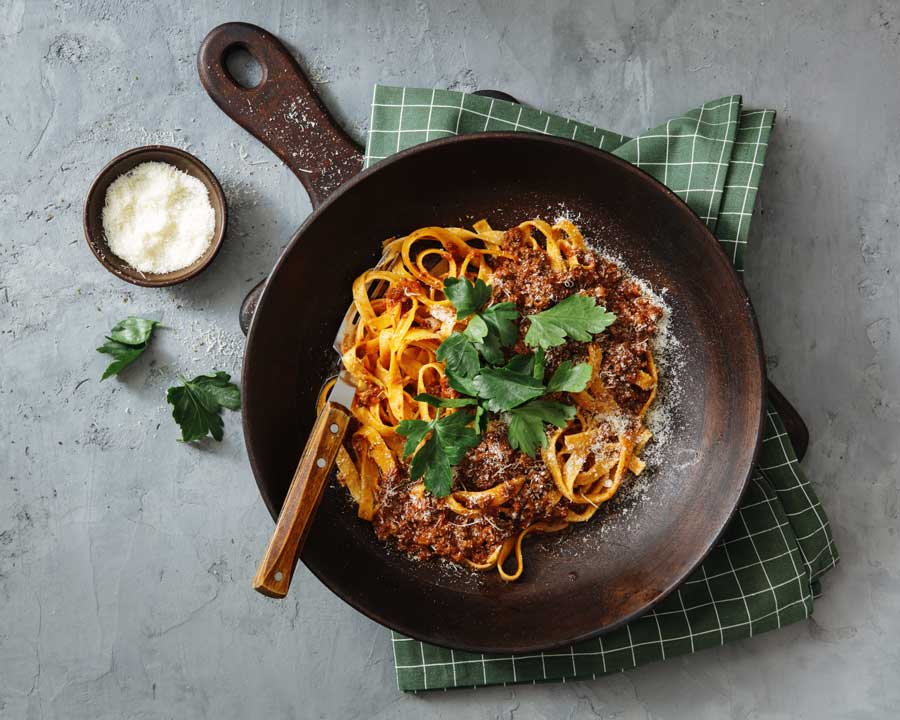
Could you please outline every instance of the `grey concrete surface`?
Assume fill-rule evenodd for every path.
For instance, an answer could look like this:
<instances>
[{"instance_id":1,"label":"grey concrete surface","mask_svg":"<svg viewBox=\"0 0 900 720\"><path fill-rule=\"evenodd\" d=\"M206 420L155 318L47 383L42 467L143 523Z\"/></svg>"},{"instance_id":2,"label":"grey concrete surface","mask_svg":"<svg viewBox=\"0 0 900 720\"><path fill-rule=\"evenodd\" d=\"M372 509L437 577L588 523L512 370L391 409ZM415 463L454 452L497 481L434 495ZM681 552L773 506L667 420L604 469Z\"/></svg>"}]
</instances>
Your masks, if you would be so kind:
<instances>
[{"instance_id":1,"label":"grey concrete surface","mask_svg":"<svg viewBox=\"0 0 900 720\"><path fill-rule=\"evenodd\" d=\"M898 459L900 448L900 291L900 207L900 8L896 2L653 2L395 3L79 0L37 2L0 0L0 479L0 718L710 718L883 718L900 709L900 593ZM265 274L310 206L300 186L272 155L225 117L200 89L193 59L208 29L236 18L261 24L291 43L331 107L356 137L363 137L373 83L501 88L534 105L632 133L718 95L743 92L747 103L779 111L753 230L746 279L759 315L772 376L808 419L813 440L805 466L826 506L843 556L811 621L744 642L592 682L402 696L394 685L388 633L343 604L301 568L288 601L272 602L250 591L249 581L271 525L251 479L236 413L229 415L222 444L179 445L163 394L173 376L219 368L238 373L243 346L236 311L244 292ZM222 253L207 274L180 288L149 290L127 286L102 270L82 241L81 204L92 177L110 157L132 146L158 141L185 147L202 157L222 179L234 220ZM110 326L129 313L159 317L166 325L145 358L118 380L97 382L105 362L93 349Z\"/></svg>"}]
</instances>

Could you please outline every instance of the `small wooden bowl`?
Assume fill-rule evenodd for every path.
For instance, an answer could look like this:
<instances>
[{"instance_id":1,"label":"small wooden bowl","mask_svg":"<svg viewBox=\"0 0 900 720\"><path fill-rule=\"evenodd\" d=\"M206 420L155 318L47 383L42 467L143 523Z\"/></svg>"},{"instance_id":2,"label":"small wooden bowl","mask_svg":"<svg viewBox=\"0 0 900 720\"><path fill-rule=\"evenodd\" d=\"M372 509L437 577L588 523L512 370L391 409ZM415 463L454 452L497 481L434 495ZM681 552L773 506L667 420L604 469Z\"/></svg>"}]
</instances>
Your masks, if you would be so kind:
<instances>
[{"instance_id":1,"label":"small wooden bowl","mask_svg":"<svg viewBox=\"0 0 900 720\"><path fill-rule=\"evenodd\" d=\"M84 207L83 221L85 234L88 245L96 257L106 269L121 279L134 284L147 287L169 286L183 282L199 274L210 264L222 245L227 222L227 209L225 197L219 182L207 166L194 156L178 148L159 145L150 145L132 149L116 157L101 170L89 189ZM110 251L103 228L102 213L108 188L113 181L139 164L151 161L156 161L168 163L198 179L206 186L215 215L215 231L209 246L202 256L190 265L179 270L160 274L140 272Z\"/></svg>"}]
</instances>

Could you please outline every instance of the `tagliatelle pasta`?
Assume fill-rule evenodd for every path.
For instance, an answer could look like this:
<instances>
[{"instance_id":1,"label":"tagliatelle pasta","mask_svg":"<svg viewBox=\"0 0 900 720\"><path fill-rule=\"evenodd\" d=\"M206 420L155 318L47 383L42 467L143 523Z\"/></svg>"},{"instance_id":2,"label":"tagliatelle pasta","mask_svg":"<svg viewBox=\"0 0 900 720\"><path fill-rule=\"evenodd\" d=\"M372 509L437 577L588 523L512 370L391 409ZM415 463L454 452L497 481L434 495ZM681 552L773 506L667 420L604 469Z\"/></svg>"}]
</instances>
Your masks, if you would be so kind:
<instances>
[{"instance_id":1,"label":"tagliatelle pasta","mask_svg":"<svg viewBox=\"0 0 900 720\"><path fill-rule=\"evenodd\" d=\"M617 264L590 250L577 226L565 219L552 225L535 218L507 231L496 231L484 220L472 229L428 227L385 242L383 262L353 282L353 302L359 317L342 344L342 364L357 383L352 432L337 458L338 476L357 504L359 517L373 522L377 535L418 559L441 557L480 571L495 568L505 581L517 580L523 573L523 540L530 534L556 532L591 519L600 507L617 493L627 476L645 470L640 455L651 436L643 421L657 394L658 373L651 350L662 310ZM452 492L441 499L426 492L422 483L412 481L398 425L404 420L433 420L437 409L414 398L423 392L442 398L456 397L436 352L443 341L466 326L443 291L446 278L480 279L491 286L492 302L514 302L520 314L520 348L528 324L527 315L542 311L577 292L592 296L617 315L614 323L587 342L570 341L546 351L547 372L568 360L590 364L590 380L581 392L556 394L575 407L574 418L564 427L546 426L546 446L533 457L512 448L506 438L504 414L492 415L480 443L455 467Z\"/></svg>"}]
</instances>

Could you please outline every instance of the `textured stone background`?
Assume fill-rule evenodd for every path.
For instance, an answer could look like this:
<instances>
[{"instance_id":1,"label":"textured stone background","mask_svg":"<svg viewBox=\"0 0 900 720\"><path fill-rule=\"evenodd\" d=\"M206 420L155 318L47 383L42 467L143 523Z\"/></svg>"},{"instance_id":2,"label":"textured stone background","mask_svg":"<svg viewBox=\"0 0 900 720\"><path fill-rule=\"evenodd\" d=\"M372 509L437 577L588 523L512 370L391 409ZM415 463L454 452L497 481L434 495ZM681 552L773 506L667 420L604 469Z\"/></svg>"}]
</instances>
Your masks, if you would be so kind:
<instances>
[{"instance_id":1,"label":"textured stone background","mask_svg":"<svg viewBox=\"0 0 900 720\"><path fill-rule=\"evenodd\" d=\"M900 581L897 468L900 439L900 295L897 290L900 171L900 8L893 2L750 2L529 2L501 11L492 3L273 3L81 0L38 2L0 0L0 447L0 718L688 718L887 717L900 706ZM288 601L270 602L249 590L249 579L271 527L247 466L237 414L229 416L223 444L180 446L163 397L172 376L217 368L239 372L243 341L235 321L240 298L267 271L310 206L299 184L267 150L227 119L201 90L193 61L203 35L219 22L240 19L259 23L290 42L332 109L356 137L363 137L373 82L505 89L524 101L592 123L634 132L711 98L733 92L779 113L754 225L747 280L764 335L771 375L809 420L813 442L805 464L830 515L844 561L828 578L814 620L765 636L593 682L403 696L395 689L387 631L349 609L301 568ZM116 153L148 141L180 145L201 156L221 178L232 209L232 230L212 270L184 287L146 291L126 285L105 272L82 242L81 205L92 176ZM129 312L161 318L166 325L145 358L118 380L97 383L105 361L93 351L105 330Z\"/></svg>"}]
</instances>

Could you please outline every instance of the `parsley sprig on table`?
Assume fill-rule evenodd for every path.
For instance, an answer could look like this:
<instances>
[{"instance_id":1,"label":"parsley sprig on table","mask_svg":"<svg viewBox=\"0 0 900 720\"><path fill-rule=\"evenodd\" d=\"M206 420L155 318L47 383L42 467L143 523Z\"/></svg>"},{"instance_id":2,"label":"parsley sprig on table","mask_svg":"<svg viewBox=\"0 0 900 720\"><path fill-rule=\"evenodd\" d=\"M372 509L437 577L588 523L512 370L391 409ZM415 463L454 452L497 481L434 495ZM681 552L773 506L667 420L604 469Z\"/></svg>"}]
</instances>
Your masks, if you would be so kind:
<instances>
[{"instance_id":1,"label":"parsley sprig on table","mask_svg":"<svg viewBox=\"0 0 900 720\"><path fill-rule=\"evenodd\" d=\"M97 352L110 355L113 359L102 375L101 381L118 373L137 359L147 347L155 328L161 324L157 321L131 316L117 323L111 330L104 344L97 348Z\"/></svg>"},{"instance_id":2,"label":"parsley sprig on table","mask_svg":"<svg viewBox=\"0 0 900 720\"><path fill-rule=\"evenodd\" d=\"M166 395L167 402L172 406L172 416L181 429L181 441L190 442L202 439L210 435L217 441L222 441L224 424L221 415L223 409L240 410L240 390L231 380L229 373L218 371L197 376L190 380L181 377L181 384L168 388ZM131 316L114 325L102 346L97 348L98 352L109 355L113 358L101 377L101 381L117 374L143 354L151 340L155 329L162 326L158 321Z\"/></svg>"},{"instance_id":3,"label":"parsley sprig on table","mask_svg":"<svg viewBox=\"0 0 900 720\"><path fill-rule=\"evenodd\" d=\"M210 435L217 441L222 441L224 424L220 414L222 409L236 410L240 409L240 391L230 380L230 375L222 371L200 375L190 380L181 377L182 384L170 387L166 394L167 401L172 407L172 416L181 429L183 442L197 441Z\"/></svg>"},{"instance_id":4,"label":"parsley sprig on table","mask_svg":"<svg viewBox=\"0 0 900 720\"><path fill-rule=\"evenodd\" d=\"M438 348L436 358L444 363L448 384L464 397L441 398L425 393L416 396L415 400L438 408L433 421L405 420L398 425L397 433L407 438L403 455L412 457L409 476L415 481L423 477L426 490L439 498L448 495L452 487L452 467L461 461L467 450L477 445L486 427L488 412L503 413L508 416L508 439L511 446L533 457L538 448L546 446L545 424L563 427L575 416L575 406L544 397L550 393L583 391L593 371L589 363L562 362L545 383L545 350L563 344L568 337L584 343L613 323L616 318L591 297L575 294L545 311L528 316L529 325L524 341L534 352L514 355L507 360L504 350L515 344L519 335L519 313L514 303L506 302L487 306L492 288L480 279L446 278L443 291L456 310L458 320L469 320L463 331L452 333Z\"/></svg>"}]
</instances>

